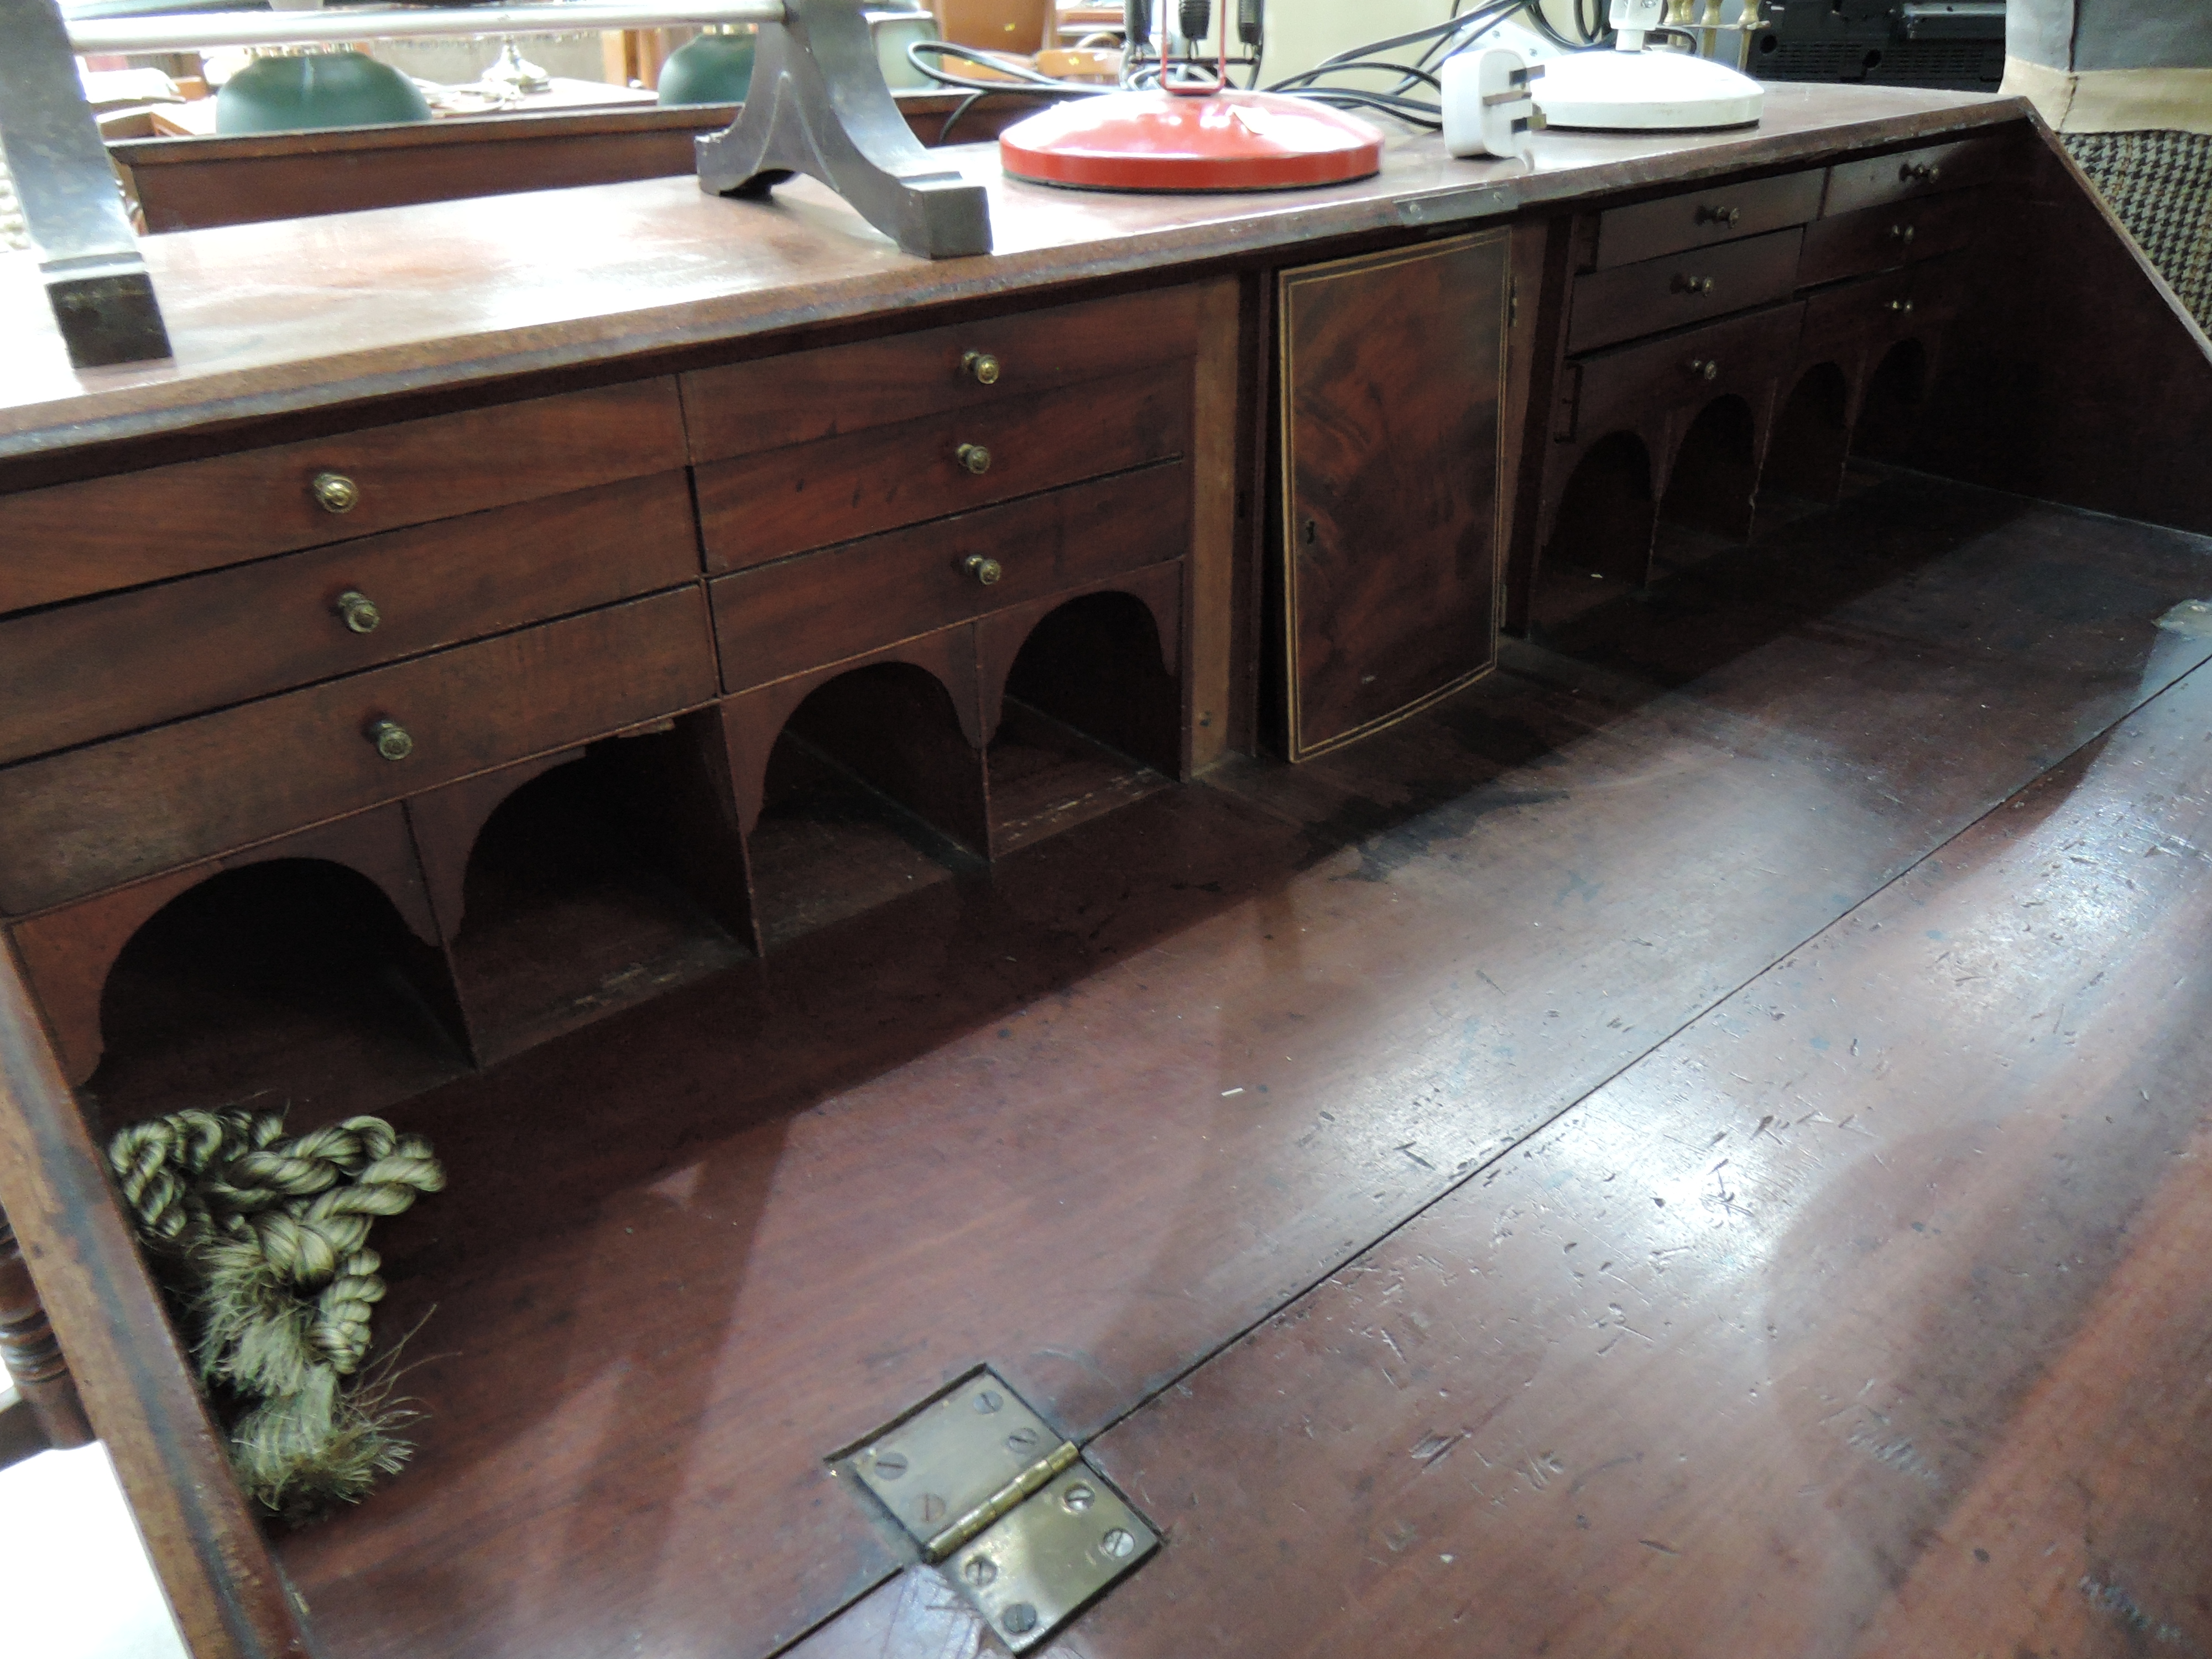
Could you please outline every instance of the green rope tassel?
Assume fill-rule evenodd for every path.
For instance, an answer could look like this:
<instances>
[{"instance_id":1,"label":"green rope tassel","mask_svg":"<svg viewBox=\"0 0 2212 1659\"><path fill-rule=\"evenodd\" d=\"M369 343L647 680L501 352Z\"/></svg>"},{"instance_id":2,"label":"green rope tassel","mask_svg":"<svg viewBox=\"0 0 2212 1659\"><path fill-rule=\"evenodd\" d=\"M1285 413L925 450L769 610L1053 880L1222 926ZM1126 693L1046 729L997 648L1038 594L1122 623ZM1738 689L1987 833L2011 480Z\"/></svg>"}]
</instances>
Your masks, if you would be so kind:
<instances>
[{"instance_id":1,"label":"green rope tassel","mask_svg":"<svg viewBox=\"0 0 2212 1659\"><path fill-rule=\"evenodd\" d=\"M369 1350L372 1312L385 1293L379 1256L365 1244L374 1219L404 1212L419 1194L441 1190L446 1178L426 1142L366 1115L286 1139L280 1115L230 1109L185 1111L121 1129L111 1140L108 1158L148 1249L177 1265L196 1328L192 1351L203 1382L223 1384L250 1404L231 1431L231 1461L248 1496L270 1512L296 1516L364 1496L379 1474L397 1473L410 1449L393 1431L411 1414L392 1407L380 1386L344 1383L358 1374Z\"/></svg>"}]
</instances>

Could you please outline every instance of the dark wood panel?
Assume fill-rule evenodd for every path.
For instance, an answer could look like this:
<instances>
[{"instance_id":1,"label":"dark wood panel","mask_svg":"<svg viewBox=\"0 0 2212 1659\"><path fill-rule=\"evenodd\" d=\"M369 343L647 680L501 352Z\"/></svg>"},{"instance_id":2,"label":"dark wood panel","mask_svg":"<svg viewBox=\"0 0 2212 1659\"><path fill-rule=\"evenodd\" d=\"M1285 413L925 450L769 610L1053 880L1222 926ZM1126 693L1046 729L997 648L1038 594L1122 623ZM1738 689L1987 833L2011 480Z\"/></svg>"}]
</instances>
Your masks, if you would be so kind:
<instances>
[{"instance_id":1,"label":"dark wood panel","mask_svg":"<svg viewBox=\"0 0 2212 1659\"><path fill-rule=\"evenodd\" d=\"M1495 232L1452 243L1291 272L1282 279L1281 310L1289 755L1295 760L1348 738L1485 669L1494 659L1500 416L1509 302L1509 235Z\"/></svg>"},{"instance_id":2,"label":"dark wood panel","mask_svg":"<svg viewBox=\"0 0 2212 1659\"><path fill-rule=\"evenodd\" d=\"M1807 229L1799 269L1800 285L1812 286L1954 252L1972 240L1990 215L1986 192L1967 190L1824 218Z\"/></svg>"},{"instance_id":3,"label":"dark wood panel","mask_svg":"<svg viewBox=\"0 0 2212 1659\"><path fill-rule=\"evenodd\" d=\"M1795 288L1802 230L1796 228L1575 277L1566 349L1578 353L1785 298Z\"/></svg>"},{"instance_id":4,"label":"dark wood panel","mask_svg":"<svg viewBox=\"0 0 2212 1659\"><path fill-rule=\"evenodd\" d=\"M679 471L347 543L0 622L0 762L80 744L681 583L696 576L699 562L687 479ZM335 601L350 592L373 603L379 618L367 633L350 629Z\"/></svg>"},{"instance_id":5,"label":"dark wood panel","mask_svg":"<svg viewBox=\"0 0 2212 1659\"><path fill-rule=\"evenodd\" d=\"M1190 446L1191 368L1147 370L698 467L695 473L708 568L723 572L1185 453ZM985 470L975 471L960 459L961 451L983 450Z\"/></svg>"},{"instance_id":6,"label":"dark wood panel","mask_svg":"<svg viewBox=\"0 0 2212 1659\"><path fill-rule=\"evenodd\" d=\"M1979 136L1863 160L1840 161L1829 170L1829 185L1821 210L1825 217L1991 181L2021 153L2015 135Z\"/></svg>"},{"instance_id":7,"label":"dark wood panel","mask_svg":"<svg viewBox=\"0 0 2212 1659\"><path fill-rule=\"evenodd\" d=\"M1597 216L1595 269L1605 269L1747 237L1811 221L1819 215L1826 185L1826 170L1818 168L1762 179L1717 181L1698 191L1604 211Z\"/></svg>"},{"instance_id":8,"label":"dark wood panel","mask_svg":"<svg viewBox=\"0 0 2212 1659\"><path fill-rule=\"evenodd\" d=\"M1121 571L1181 556L1188 543L1191 468L1176 464L1067 488L732 574L709 584L725 687L735 693ZM967 567L970 559L988 560L1000 573L988 585Z\"/></svg>"},{"instance_id":9,"label":"dark wood panel","mask_svg":"<svg viewBox=\"0 0 2212 1659\"><path fill-rule=\"evenodd\" d=\"M1197 353L1200 286L1185 286L1012 314L699 371L681 377L692 459L712 461L914 420L921 415L968 409L1152 365L1174 376ZM992 358L991 380L979 380L969 354Z\"/></svg>"},{"instance_id":10,"label":"dark wood panel","mask_svg":"<svg viewBox=\"0 0 2212 1659\"><path fill-rule=\"evenodd\" d=\"M1796 346L1804 307L1795 302L1667 337L1591 355L1568 365L1567 386L1572 389L1565 416L1554 422L1554 435L1583 441L1619 428L1648 428L1668 410L1704 404L1713 396L1786 374Z\"/></svg>"},{"instance_id":11,"label":"dark wood panel","mask_svg":"<svg viewBox=\"0 0 2212 1659\"><path fill-rule=\"evenodd\" d=\"M0 497L0 613L236 563L244 560L681 467L684 455L680 410L673 380L662 379L453 414ZM351 480L360 498L349 510L332 513L318 504L313 481L327 472Z\"/></svg>"},{"instance_id":12,"label":"dark wood panel","mask_svg":"<svg viewBox=\"0 0 2212 1659\"><path fill-rule=\"evenodd\" d=\"M1169 1534L1162 1556L1087 1617L1069 1646L1092 1659L1144 1659L1192 1643L1224 1656L1342 1653L1385 1628L1395 1654L2120 1654L2212 1645L2202 1564L2212 1529L2198 1498L2212 1474L2204 1249L2212 1243L2208 996L2192 974L2212 913L2212 873L2191 849L2212 831L2212 671L2201 670L1713 1010L1543 1133L1092 1445L1091 1455Z\"/></svg>"},{"instance_id":13,"label":"dark wood panel","mask_svg":"<svg viewBox=\"0 0 2212 1659\"><path fill-rule=\"evenodd\" d=\"M1237 762L1000 860L773 949L761 969L707 981L403 1109L402 1121L432 1133L465 1203L421 1206L379 1232L393 1290L379 1318L402 1330L434 1305L408 1387L428 1413L416 1462L360 1509L283 1543L336 1659L599 1656L627 1644L762 1655L811 1629L902 1560L821 1462L987 1358L1063 1429L1086 1438L1358 1252L1473 1165L1601 1083L2212 649L2151 620L2202 586L2203 543L1907 479L1682 578L1616 617L1611 643L1578 659L1514 647L1507 672L1382 733L1298 768Z\"/></svg>"},{"instance_id":14,"label":"dark wood panel","mask_svg":"<svg viewBox=\"0 0 2212 1659\"><path fill-rule=\"evenodd\" d=\"M695 587L599 611L0 772L0 909L19 915L592 736L709 702L716 691L704 596ZM397 720L412 738L412 752L395 762L380 755L371 728L380 720Z\"/></svg>"}]
</instances>

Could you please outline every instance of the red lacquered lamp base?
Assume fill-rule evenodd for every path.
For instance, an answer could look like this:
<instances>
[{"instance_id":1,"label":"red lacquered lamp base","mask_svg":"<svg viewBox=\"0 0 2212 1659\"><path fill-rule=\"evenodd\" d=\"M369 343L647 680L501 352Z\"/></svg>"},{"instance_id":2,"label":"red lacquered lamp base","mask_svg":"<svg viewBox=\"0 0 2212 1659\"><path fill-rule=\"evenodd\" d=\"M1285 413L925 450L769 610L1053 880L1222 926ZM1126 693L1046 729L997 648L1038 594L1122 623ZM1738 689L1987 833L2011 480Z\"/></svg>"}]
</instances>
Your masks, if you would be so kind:
<instances>
[{"instance_id":1,"label":"red lacquered lamp base","mask_svg":"<svg viewBox=\"0 0 2212 1659\"><path fill-rule=\"evenodd\" d=\"M1261 92L1230 90L1195 97L1155 91L1128 91L1073 100L1041 112L1006 129L999 138L1002 164L1006 173L1022 179L1079 188L1146 191L1242 191L1310 187L1364 178L1379 171L1383 135L1364 121L1315 101Z\"/></svg>"}]
</instances>

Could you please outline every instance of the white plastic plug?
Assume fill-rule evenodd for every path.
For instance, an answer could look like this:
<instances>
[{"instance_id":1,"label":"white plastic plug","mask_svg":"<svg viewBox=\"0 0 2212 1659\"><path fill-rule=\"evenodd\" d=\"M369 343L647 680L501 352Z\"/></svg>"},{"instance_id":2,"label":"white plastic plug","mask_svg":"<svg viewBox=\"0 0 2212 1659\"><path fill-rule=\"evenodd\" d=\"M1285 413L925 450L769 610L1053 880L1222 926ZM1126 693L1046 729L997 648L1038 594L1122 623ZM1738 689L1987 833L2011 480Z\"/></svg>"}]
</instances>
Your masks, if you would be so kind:
<instances>
[{"instance_id":1,"label":"white plastic plug","mask_svg":"<svg viewBox=\"0 0 2212 1659\"><path fill-rule=\"evenodd\" d=\"M1528 65L1518 52L1501 48L1463 51L1445 60L1440 74L1443 135L1448 151L1456 158L1487 155L1529 160L1529 133L1545 124L1531 100L1530 83L1546 72L1541 64Z\"/></svg>"}]
</instances>

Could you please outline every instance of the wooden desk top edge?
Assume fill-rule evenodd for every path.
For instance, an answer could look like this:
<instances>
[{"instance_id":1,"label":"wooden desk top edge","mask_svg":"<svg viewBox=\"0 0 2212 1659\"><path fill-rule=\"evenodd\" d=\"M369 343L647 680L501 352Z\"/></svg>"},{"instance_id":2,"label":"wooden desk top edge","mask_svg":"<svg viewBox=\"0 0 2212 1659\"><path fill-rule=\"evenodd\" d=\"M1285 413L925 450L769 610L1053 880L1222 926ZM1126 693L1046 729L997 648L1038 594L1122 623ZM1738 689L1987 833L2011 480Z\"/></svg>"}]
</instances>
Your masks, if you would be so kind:
<instances>
[{"instance_id":1,"label":"wooden desk top edge","mask_svg":"<svg viewBox=\"0 0 2212 1659\"><path fill-rule=\"evenodd\" d=\"M1159 268L1248 259L1274 250L1380 231L1462 227L1543 204L1779 165L1840 149L1907 142L2029 118L2024 99L1914 89L1772 85L1763 125L1749 131L1644 137L1541 134L1534 165L1452 160L1433 136L1395 141L1381 175L1348 185L1273 196L1138 197L1062 191L1004 179L991 144L940 152L990 187L1000 251L986 258L931 262L904 257L827 191L803 179L779 190L774 208L703 196L688 176L149 236L142 241L180 354L176 362L76 373L66 365L29 254L0 255L0 331L25 344L0 390L0 463L466 385L502 382L854 321L888 312L1020 295ZM741 240L730 234L736 215L756 215L764 234ZM549 257L534 261L514 252L535 242Z\"/></svg>"}]
</instances>

